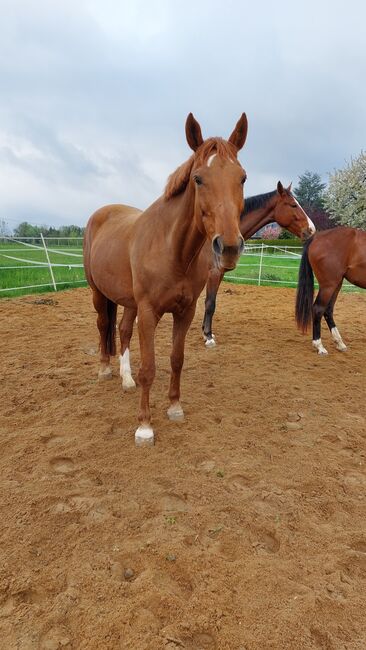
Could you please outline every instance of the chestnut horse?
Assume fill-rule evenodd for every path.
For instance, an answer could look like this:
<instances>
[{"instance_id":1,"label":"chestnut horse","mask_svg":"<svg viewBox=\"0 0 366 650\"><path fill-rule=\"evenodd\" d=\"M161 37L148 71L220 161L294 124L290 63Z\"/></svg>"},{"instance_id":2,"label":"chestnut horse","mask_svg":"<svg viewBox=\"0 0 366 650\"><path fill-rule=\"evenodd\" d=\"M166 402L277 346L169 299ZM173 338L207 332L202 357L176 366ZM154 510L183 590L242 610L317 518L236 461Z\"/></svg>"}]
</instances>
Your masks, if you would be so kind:
<instances>
[{"instance_id":1,"label":"chestnut horse","mask_svg":"<svg viewBox=\"0 0 366 650\"><path fill-rule=\"evenodd\" d=\"M240 231L245 240L249 239L252 235L265 225L272 222L276 222L297 236L305 239L315 232L315 227L294 196L291 191L291 185L285 189L279 180L275 191L250 197L245 200L245 205L240 222ZM212 321L215 310L217 293L225 272L218 265L215 258L209 251L211 262L206 289L205 312L202 327L206 347L212 347L216 345L215 337L212 331Z\"/></svg>"},{"instance_id":2,"label":"chestnut horse","mask_svg":"<svg viewBox=\"0 0 366 650\"><path fill-rule=\"evenodd\" d=\"M111 378L110 356L116 354L115 337L117 304L125 307L120 327L121 347L120 372L124 389L135 387L131 374L129 349L134 321L137 315L141 358L138 380L141 387L139 423L135 436L136 444L153 444L153 437L149 400L150 389L155 375L154 335L157 324L165 312L173 313L173 339L168 417L173 420L182 420L184 416L180 401L180 379L184 356L185 338L195 313L197 300L207 280L207 268L199 263L200 253L206 241L210 242L221 269L234 269L243 249L244 241L239 229L239 222L243 207L243 184L247 175L237 159L237 153L244 145L247 133L247 118L243 113L227 142L219 137L203 140L200 125L190 113L186 121L186 139L194 154L170 176L164 194L143 212L125 205L111 205L101 208L90 217L84 236L84 261L86 276L93 292L93 303L98 314L97 323L100 335L100 378Z\"/></svg>"},{"instance_id":3,"label":"chestnut horse","mask_svg":"<svg viewBox=\"0 0 366 650\"><path fill-rule=\"evenodd\" d=\"M310 239L305 244L300 265L295 313L297 325L305 334L312 320L313 324L313 337L312 344L318 354L325 355L327 351L321 342L321 321L323 314L326 321L336 347L340 351L346 351L346 347L336 326L333 316L334 306L344 279L361 288L366 288L366 232L348 227L337 227L333 229L318 232ZM314 273L319 283L319 290L314 304Z\"/></svg>"}]
</instances>

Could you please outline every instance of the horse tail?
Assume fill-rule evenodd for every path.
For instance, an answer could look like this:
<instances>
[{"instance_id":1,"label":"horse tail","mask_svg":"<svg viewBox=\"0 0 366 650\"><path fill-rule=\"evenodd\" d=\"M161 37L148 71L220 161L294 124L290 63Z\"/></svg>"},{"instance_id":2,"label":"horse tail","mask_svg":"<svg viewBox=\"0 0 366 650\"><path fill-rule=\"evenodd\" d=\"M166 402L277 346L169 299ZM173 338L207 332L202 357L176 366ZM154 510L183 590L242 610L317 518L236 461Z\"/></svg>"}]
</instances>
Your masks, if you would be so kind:
<instances>
[{"instance_id":1,"label":"horse tail","mask_svg":"<svg viewBox=\"0 0 366 650\"><path fill-rule=\"evenodd\" d=\"M314 295L314 275L308 256L309 247L313 240L312 236L306 242L304 246L299 270L297 292L296 296L295 317L298 328L304 333L307 331L312 320L312 311Z\"/></svg>"},{"instance_id":2,"label":"horse tail","mask_svg":"<svg viewBox=\"0 0 366 650\"><path fill-rule=\"evenodd\" d=\"M106 334L106 342L105 340L106 348L106 353L112 356L116 355L116 345L115 341L116 333L117 306L117 304L108 299L107 300L107 308L108 324Z\"/></svg>"}]
</instances>

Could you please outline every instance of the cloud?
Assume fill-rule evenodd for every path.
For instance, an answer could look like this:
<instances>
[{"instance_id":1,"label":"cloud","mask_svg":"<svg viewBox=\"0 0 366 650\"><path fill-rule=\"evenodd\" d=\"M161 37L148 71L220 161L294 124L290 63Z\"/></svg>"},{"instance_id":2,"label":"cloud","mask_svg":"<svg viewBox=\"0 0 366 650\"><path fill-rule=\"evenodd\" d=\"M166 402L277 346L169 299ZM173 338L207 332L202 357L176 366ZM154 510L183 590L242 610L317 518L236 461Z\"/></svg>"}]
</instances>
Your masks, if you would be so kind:
<instances>
[{"instance_id":1,"label":"cloud","mask_svg":"<svg viewBox=\"0 0 366 650\"><path fill-rule=\"evenodd\" d=\"M288 184L307 168L325 175L364 147L366 132L364 113L366 91L363 81L365 61L363 35L366 13L362 1L349 0L346 13L340 0L294 4L283 0L272 5L261 0L253 5L236 0L192 2L95 0L55 3L37 0L2 2L0 73L2 88L0 103L0 169L1 201L0 218L23 221L29 213L37 223L39 214L48 224L84 223L91 212L107 202L122 202L145 208L162 192L167 177L190 153L183 134L186 115L192 110L202 125L203 134L228 136L244 109L249 120L248 142L239 156L248 173L247 194L272 190L279 179Z\"/></svg>"}]
</instances>

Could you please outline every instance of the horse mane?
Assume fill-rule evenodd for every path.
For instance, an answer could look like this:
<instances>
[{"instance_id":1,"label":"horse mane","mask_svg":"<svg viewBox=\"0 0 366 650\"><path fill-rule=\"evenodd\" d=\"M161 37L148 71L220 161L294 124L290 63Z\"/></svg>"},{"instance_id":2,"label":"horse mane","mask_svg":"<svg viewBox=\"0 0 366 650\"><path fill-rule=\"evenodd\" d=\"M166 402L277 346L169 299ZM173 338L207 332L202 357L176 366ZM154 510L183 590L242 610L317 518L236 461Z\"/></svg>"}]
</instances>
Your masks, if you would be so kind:
<instances>
[{"instance_id":1,"label":"horse mane","mask_svg":"<svg viewBox=\"0 0 366 650\"><path fill-rule=\"evenodd\" d=\"M262 194L255 195L247 198L245 196L244 210L241 216L243 217L247 214L266 205L272 197L277 194L277 190L276 190Z\"/></svg>"},{"instance_id":2,"label":"horse mane","mask_svg":"<svg viewBox=\"0 0 366 650\"><path fill-rule=\"evenodd\" d=\"M220 157L224 159L230 159L235 160L237 157L237 150L235 146L229 142L221 138L210 138L205 141L187 161L181 165L169 176L164 193L164 198L166 201L183 192L186 188L189 180L194 162L199 166L205 164L210 156L215 153Z\"/></svg>"}]
</instances>

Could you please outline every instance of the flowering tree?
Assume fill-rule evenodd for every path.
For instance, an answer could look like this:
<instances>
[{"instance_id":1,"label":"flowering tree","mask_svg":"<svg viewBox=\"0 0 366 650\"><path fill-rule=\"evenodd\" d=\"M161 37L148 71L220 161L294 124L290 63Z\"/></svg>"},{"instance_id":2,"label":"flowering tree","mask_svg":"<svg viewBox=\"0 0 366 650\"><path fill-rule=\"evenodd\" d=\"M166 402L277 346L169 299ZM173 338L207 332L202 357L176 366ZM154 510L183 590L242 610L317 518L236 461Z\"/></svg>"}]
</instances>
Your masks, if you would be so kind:
<instances>
[{"instance_id":1,"label":"flowering tree","mask_svg":"<svg viewBox=\"0 0 366 650\"><path fill-rule=\"evenodd\" d=\"M360 155L350 161L344 169L336 171L330 175L329 186L325 194L324 203L332 218L338 225L342 225L366 229L366 153L361 151Z\"/></svg>"}]
</instances>

